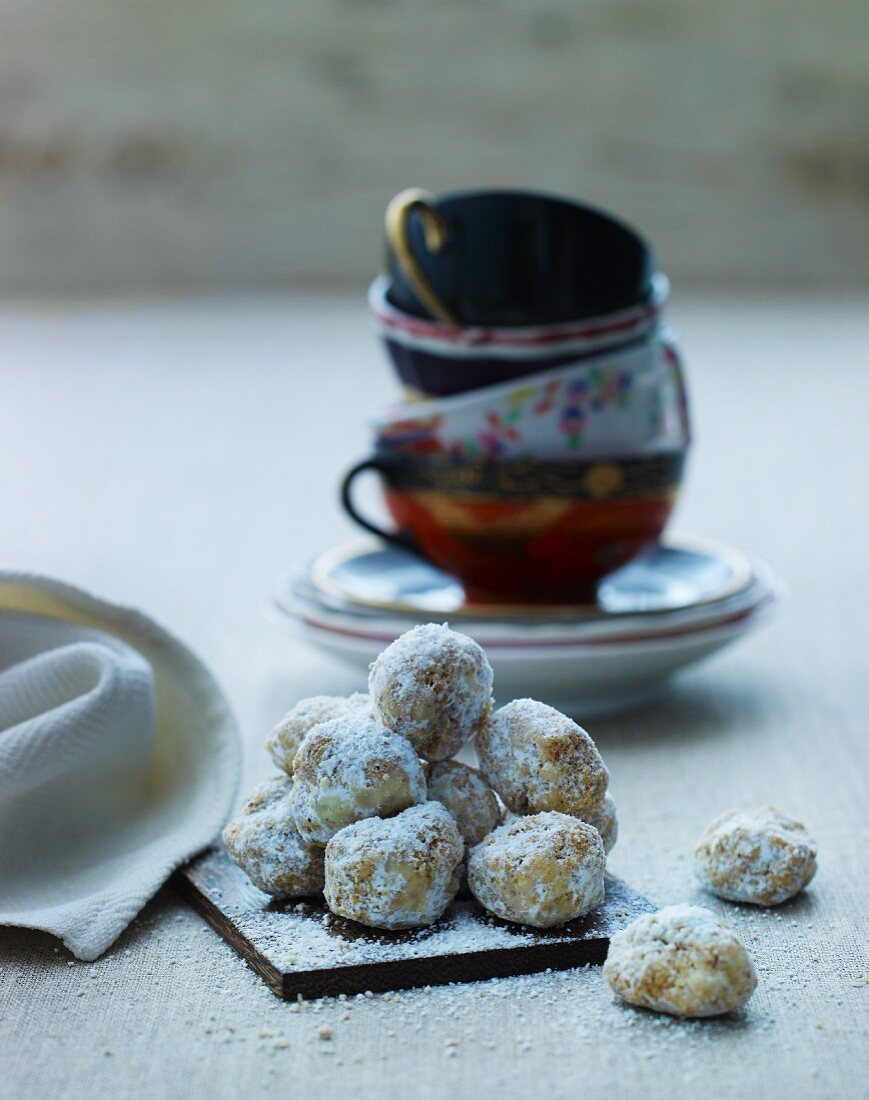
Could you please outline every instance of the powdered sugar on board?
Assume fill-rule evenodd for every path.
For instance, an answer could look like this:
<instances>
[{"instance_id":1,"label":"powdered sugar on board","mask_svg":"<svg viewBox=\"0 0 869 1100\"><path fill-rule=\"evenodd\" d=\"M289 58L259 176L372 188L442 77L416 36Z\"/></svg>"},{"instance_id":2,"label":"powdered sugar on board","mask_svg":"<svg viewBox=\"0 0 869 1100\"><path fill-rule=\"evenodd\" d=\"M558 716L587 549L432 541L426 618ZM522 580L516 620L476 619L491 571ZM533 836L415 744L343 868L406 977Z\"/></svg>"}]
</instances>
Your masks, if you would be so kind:
<instances>
[{"instance_id":1,"label":"powdered sugar on board","mask_svg":"<svg viewBox=\"0 0 869 1100\"><path fill-rule=\"evenodd\" d=\"M432 928L394 933L380 933L331 914L322 901L277 903L255 888L221 848L209 851L176 874L175 885L278 995L286 998L327 996L478 980L603 963L610 938L641 914L655 911L655 906L617 879L607 875L605 903L586 917L551 930L537 930L504 922L485 913L473 900L458 899Z\"/></svg>"}]
</instances>

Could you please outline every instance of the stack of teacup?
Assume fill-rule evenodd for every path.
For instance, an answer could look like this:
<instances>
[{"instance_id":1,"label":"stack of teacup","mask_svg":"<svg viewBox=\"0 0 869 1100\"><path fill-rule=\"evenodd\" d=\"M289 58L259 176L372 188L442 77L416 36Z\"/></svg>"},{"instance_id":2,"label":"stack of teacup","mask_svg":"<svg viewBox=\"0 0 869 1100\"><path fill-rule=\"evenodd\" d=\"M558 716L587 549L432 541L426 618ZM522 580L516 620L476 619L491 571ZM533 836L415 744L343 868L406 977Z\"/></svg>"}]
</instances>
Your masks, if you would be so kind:
<instances>
[{"instance_id":1,"label":"stack of teacup","mask_svg":"<svg viewBox=\"0 0 869 1100\"><path fill-rule=\"evenodd\" d=\"M668 287L647 244L632 228L597 210L567 200L524 192L488 191L436 197L414 190L395 197L387 212L388 275L374 281L369 300L377 328L404 390L402 400L373 414L374 454L348 473L341 493L346 508L361 526L411 548L461 580L471 599L558 602L589 599L599 579L657 543L672 511L690 438L679 350L661 322ZM364 469L378 470L396 531L386 532L359 514L351 495L351 482Z\"/></svg>"}]
</instances>

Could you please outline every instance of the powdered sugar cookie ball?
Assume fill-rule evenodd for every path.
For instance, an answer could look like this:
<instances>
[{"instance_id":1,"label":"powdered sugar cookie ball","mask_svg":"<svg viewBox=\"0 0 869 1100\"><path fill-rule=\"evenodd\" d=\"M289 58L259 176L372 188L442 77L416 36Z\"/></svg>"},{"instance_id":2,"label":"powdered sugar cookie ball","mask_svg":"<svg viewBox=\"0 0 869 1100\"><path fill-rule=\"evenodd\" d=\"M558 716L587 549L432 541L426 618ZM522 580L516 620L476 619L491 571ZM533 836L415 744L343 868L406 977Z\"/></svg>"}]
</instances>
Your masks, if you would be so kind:
<instances>
[{"instance_id":1,"label":"powdered sugar cookie ball","mask_svg":"<svg viewBox=\"0 0 869 1100\"><path fill-rule=\"evenodd\" d=\"M516 818L493 831L471 851L468 863L468 884L475 898L489 911L506 920L542 928L554 926L584 915L604 901L605 854L599 833L592 826L571 816L554 811Z\"/></svg>"},{"instance_id":2,"label":"powdered sugar cookie ball","mask_svg":"<svg viewBox=\"0 0 869 1100\"><path fill-rule=\"evenodd\" d=\"M607 793L601 803L585 815L582 819L597 829L601 836L605 852L610 853L618 838L617 807L611 796ZM501 808L501 824L508 824L519 819L522 815L516 814L505 808Z\"/></svg>"},{"instance_id":3,"label":"powdered sugar cookie ball","mask_svg":"<svg viewBox=\"0 0 869 1100\"><path fill-rule=\"evenodd\" d=\"M299 834L292 813L289 798L291 783L287 776L279 776L256 787L239 814L223 831L223 841L229 855L246 873L256 887L276 897L305 897L322 893L324 881L324 860L322 847L307 844Z\"/></svg>"},{"instance_id":4,"label":"powdered sugar cookie ball","mask_svg":"<svg viewBox=\"0 0 869 1100\"><path fill-rule=\"evenodd\" d=\"M430 925L440 917L456 894L464 848L463 841L453 818L439 802L425 802L388 819L370 818L349 826L336 834L326 847L325 897L333 912L371 927L392 930Z\"/></svg>"},{"instance_id":5,"label":"powdered sugar cookie ball","mask_svg":"<svg viewBox=\"0 0 869 1100\"><path fill-rule=\"evenodd\" d=\"M325 844L340 829L363 818L390 815L426 799L426 787L422 764L407 739L366 718L350 717L335 719L315 726L305 737L295 757L291 804L298 829L304 840Z\"/></svg>"},{"instance_id":6,"label":"powdered sugar cookie ball","mask_svg":"<svg viewBox=\"0 0 869 1100\"><path fill-rule=\"evenodd\" d=\"M596 828L600 834L606 853L610 853L618 838L617 806L608 792L599 804L593 809L587 812L583 819L589 824Z\"/></svg>"},{"instance_id":7,"label":"powdered sugar cookie ball","mask_svg":"<svg viewBox=\"0 0 869 1100\"><path fill-rule=\"evenodd\" d=\"M613 991L629 1004L676 1016L701 1017L718 1015L738 1008L748 1000L756 987L757 979L751 959L733 930L708 909L681 903L641 917L612 938L603 972Z\"/></svg>"},{"instance_id":8,"label":"powdered sugar cookie ball","mask_svg":"<svg viewBox=\"0 0 869 1100\"><path fill-rule=\"evenodd\" d=\"M292 776L294 758L306 734L317 725L329 720L351 716L367 718L373 717L373 710L369 695L356 693L348 697L322 695L304 699L291 708L272 731L265 745L276 766Z\"/></svg>"},{"instance_id":9,"label":"powdered sugar cookie ball","mask_svg":"<svg viewBox=\"0 0 869 1100\"><path fill-rule=\"evenodd\" d=\"M518 699L497 710L479 735L476 744L484 776L500 795L509 809L521 814L555 810L584 819L601 805L609 780L609 774L593 741L584 729L552 707L530 699Z\"/></svg>"},{"instance_id":10,"label":"powdered sugar cookie ball","mask_svg":"<svg viewBox=\"0 0 869 1100\"><path fill-rule=\"evenodd\" d=\"M383 724L407 737L419 754L427 760L436 761L451 757L482 728L490 712L493 674L485 653L475 641L442 625L430 624L416 627L402 635L378 656L370 670L369 689L376 713Z\"/></svg>"},{"instance_id":11,"label":"powdered sugar cookie ball","mask_svg":"<svg viewBox=\"0 0 869 1100\"><path fill-rule=\"evenodd\" d=\"M446 760L430 764L426 767L428 798L444 805L454 819L465 842L469 848L477 844L500 823L501 809L496 796L479 771L458 761Z\"/></svg>"},{"instance_id":12,"label":"powdered sugar cookie ball","mask_svg":"<svg viewBox=\"0 0 869 1100\"><path fill-rule=\"evenodd\" d=\"M722 898L764 906L777 905L794 896L810 882L817 870L817 844L802 824L784 815L774 807L768 806L755 809L726 811L709 824L695 848L695 867L698 878L705 887Z\"/></svg>"}]
</instances>

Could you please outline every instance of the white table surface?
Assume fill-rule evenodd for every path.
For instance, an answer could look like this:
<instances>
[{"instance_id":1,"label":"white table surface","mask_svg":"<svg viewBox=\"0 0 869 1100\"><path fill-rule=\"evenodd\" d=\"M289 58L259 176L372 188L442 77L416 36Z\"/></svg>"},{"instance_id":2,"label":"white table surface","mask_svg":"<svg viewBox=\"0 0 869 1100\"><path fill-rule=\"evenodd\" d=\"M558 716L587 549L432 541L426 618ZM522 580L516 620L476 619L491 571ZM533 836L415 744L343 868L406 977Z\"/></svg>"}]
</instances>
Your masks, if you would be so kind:
<instances>
[{"instance_id":1,"label":"white table surface","mask_svg":"<svg viewBox=\"0 0 869 1100\"><path fill-rule=\"evenodd\" d=\"M869 587L867 580L869 312L852 302L679 299L670 316L683 328L698 438L675 528L719 539L766 558L790 584L790 602L771 627L684 678L666 697L638 712L588 722L610 766L623 827L612 869L661 904L703 898L692 882L690 851L707 820L730 805L775 803L808 823L820 842L820 871L808 894L775 912L754 911L702 899L731 918L757 960L761 986L739 1017L686 1024L617 1006L594 969L295 1008L284 1004L166 887L107 955L92 966L76 963L46 934L0 928L0 1096L428 1097L846 1097L867 1095L867 739L869 735ZM369 331L362 295L65 306L6 304L0 312L0 503L3 564L56 574L121 602L140 605L196 647L222 681L244 725L248 783L271 770L260 744L273 721L302 694L360 689L359 676L280 634L263 613L277 573L352 531L337 507L335 487L340 470L367 450L362 411L393 392L393 382Z\"/></svg>"}]
</instances>

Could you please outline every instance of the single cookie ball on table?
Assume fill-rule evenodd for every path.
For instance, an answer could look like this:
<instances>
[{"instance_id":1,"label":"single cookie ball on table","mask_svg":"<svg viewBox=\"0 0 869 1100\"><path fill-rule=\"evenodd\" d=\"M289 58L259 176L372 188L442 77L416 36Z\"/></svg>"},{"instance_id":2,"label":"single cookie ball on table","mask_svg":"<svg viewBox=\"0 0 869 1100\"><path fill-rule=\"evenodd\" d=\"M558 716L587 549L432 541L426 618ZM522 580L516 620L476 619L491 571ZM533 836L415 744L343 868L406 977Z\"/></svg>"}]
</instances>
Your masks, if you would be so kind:
<instances>
[{"instance_id":1,"label":"single cookie ball on table","mask_svg":"<svg viewBox=\"0 0 869 1100\"><path fill-rule=\"evenodd\" d=\"M430 925L440 917L455 896L459 883L459 870L465 846L454 820L439 802L425 802L388 819L370 818L343 829L332 838L326 848L325 894L328 905L334 913L374 928L396 930Z\"/></svg>"},{"instance_id":2,"label":"single cookie ball on table","mask_svg":"<svg viewBox=\"0 0 869 1100\"><path fill-rule=\"evenodd\" d=\"M530 699L518 699L497 710L478 736L476 744L483 774L510 810L518 814L536 813L552 810L583 818L597 811L604 797L609 779L608 771L593 741L584 729L552 707Z\"/></svg>"},{"instance_id":3,"label":"single cookie ball on table","mask_svg":"<svg viewBox=\"0 0 869 1100\"><path fill-rule=\"evenodd\" d=\"M236 818L224 830L222 836L228 854L245 872L256 887L277 898L305 897L321 894L324 883L324 848L304 842L297 829L289 800L291 781L285 776L278 776L264 783L255 789Z\"/></svg>"},{"instance_id":4,"label":"single cookie ball on table","mask_svg":"<svg viewBox=\"0 0 869 1100\"><path fill-rule=\"evenodd\" d=\"M291 804L299 832L306 841L324 844L342 828L364 818L391 815L426 799L426 785L422 764L407 739L369 719L349 717L331 720L314 727L305 737L295 757Z\"/></svg>"},{"instance_id":5,"label":"single cookie ball on table","mask_svg":"<svg viewBox=\"0 0 869 1100\"><path fill-rule=\"evenodd\" d=\"M545 929L585 915L604 901L604 874L606 861L602 841L596 829L575 817L556 812L546 812L517 818L495 830L471 851L468 863L468 884L474 896L487 910L508 921Z\"/></svg>"},{"instance_id":6,"label":"single cookie ball on table","mask_svg":"<svg viewBox=\"0 0 869 1100\"><path fill-rule=\"evenodd\" d=\"M613 991L629 1004L680 1017L708 1017L732 1011L745 1003L756 988L757 980L752 961L733 930L708 909L682 904L642 916L612 938L603 972Z\"/></svg>"},{"instance_id":7,"label":"single cookie ball on table","mask_svg":"<svg viewBox=\"0 0 869 1100\"><path fill-rule=\"evenodd\" d=\"M709 824L695 848L695 870L700 881L708 890L725 899L768 907L779 904L798 894L814 877L817 867L817 845L804 826L770 806L755 809L726 811Z\"/></svg>"},{"instance_id":8,"label":"single cookie ball on table","mask_svg":"<svg viewBox=\"0 0 869 1100\"><path fill-rule=\"evenodd\" d=\"M452 756L484 726L491 710L492 670L483 649L470 638L441 625L430 624L416 627L401 636L381 653L370 668L369 689L376 713L383 724L407 737L421 756L430 761L444 760Z\"/></svg>"},{"instance_id":9,"label":"single cookie ball on table","mask_svg":"<svg viewBox=\"0 0 869 1100\"><path fill-rule=\"evenodd\" d=\"M373 719L373 710L369 695L356 693L348 697L322 695L304 699L291 708L272 731L265 745L276 766L292 776L293 761L303 739L312 728L326 721L351 716Z\"/></svg>"},{"instance_id":10,"label":"single cookie ball on table","mask_svg":"<svg viewBox=\"0 0 869 1100\"><path fill-rule=\"evenodd\" d=\"M426 765L428 798L444 805L454 819L468 848L477 844L500 823L501 808L496 796L479 771L459 761L446 760Z\"/></svg>"}]
</instances>

